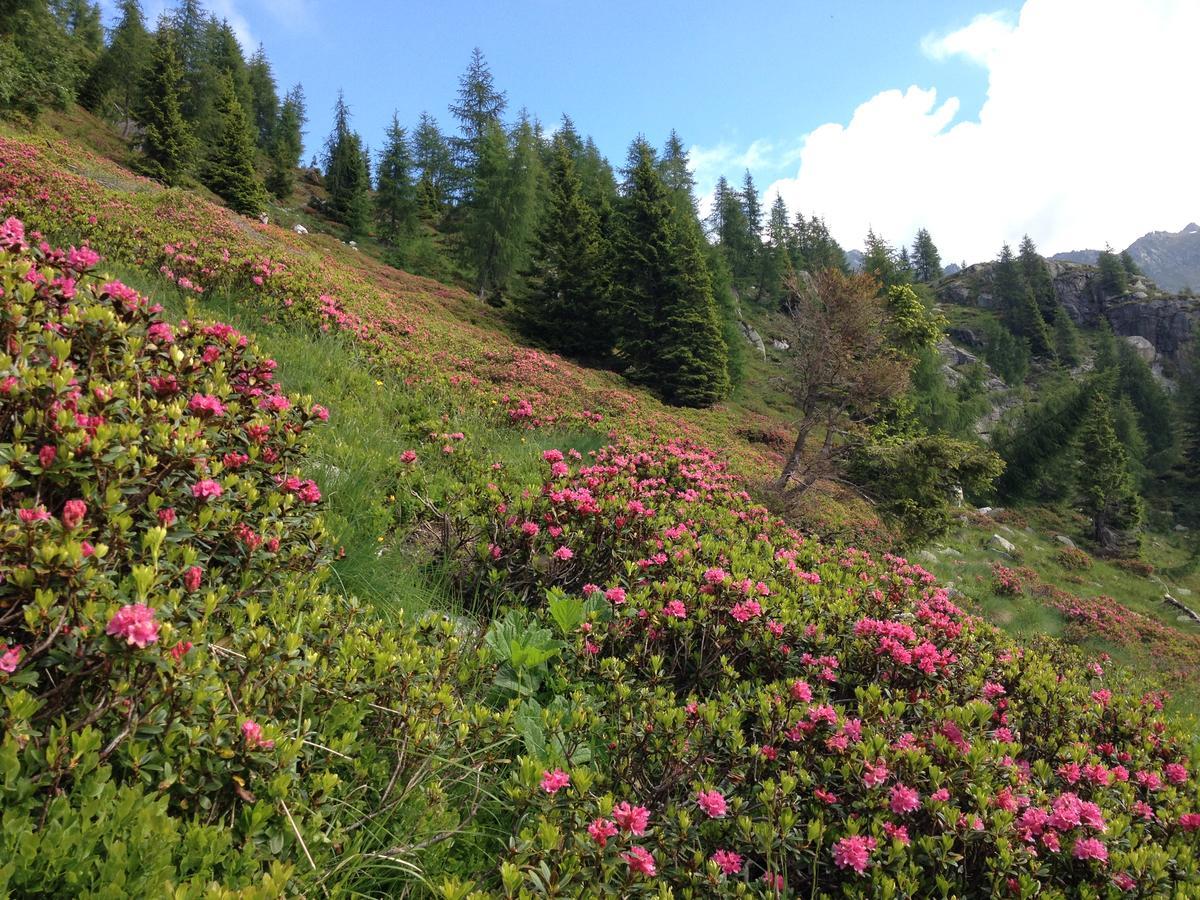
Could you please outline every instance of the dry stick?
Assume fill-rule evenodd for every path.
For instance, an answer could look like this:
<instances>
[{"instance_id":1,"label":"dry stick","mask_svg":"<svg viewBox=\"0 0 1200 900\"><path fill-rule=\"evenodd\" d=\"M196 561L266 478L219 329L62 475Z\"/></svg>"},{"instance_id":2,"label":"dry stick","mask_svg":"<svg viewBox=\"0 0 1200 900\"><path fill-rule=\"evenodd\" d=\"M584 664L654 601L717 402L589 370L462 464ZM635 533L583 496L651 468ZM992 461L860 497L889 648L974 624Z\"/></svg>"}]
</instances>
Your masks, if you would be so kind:
<instances>
[{"instance_id":1,"label":"dry stick","mask_svg":"<svg viewBox=\"0 0 1200 900\"><path fill-rule=\"evenodd\" d=\"M315 871L317 868L304 840L287 806L286 802L280 799L280 803L286 815L290 825L302 848L311 868Z\"/></svg>"}]
</instances>

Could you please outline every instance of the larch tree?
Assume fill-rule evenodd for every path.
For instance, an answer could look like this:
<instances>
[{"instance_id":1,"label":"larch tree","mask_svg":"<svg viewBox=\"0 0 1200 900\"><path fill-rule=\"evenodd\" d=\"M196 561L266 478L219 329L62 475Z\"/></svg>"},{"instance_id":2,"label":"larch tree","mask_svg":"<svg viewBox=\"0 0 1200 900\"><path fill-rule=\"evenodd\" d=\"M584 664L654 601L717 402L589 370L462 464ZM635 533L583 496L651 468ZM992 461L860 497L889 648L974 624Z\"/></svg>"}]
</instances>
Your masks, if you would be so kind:
<instances>
[{"instance_id":1,"label":"larch tree","mask_svg":"<svg viewBox=\"0 0 1200 900\"><path fill-rule=\"evenodd\" d=\"M1128 274L1119 256L1112 251L1110 246L1099 254L1097 265L1099 269L1100 285L1108 296L1119 296L1128 292Z\"/></svg>"},{"instance_id":2,"label":"larch tree","mask_svg":"<svg viewBox=\"0 0 1200 900\"><path fill-rule=\"evenodd\" d=\"M236 94L229 75L224 75L217 81L218 91L215 107L218 125L216 142L204 167L205 184L240 214L255 215L262 211L266 202L266 194L255 168L255 145L252 125Z\"/></svg>"},{"instance_id":3,"label":"larch tree","mask_svg":"<svg viewBox=\"0 0 1200 900\"><path fill-rule=\"evenodd\" d=\"M375 215L379 238L385 243L394 246L401 240L413 234L418 226L418 200L412 172L413 164L409 143L405 130L400 124L398 116L395 112L385 134L385 144L378 161L376 174Z\"/></svg>"},{"instance_id":4,"label":"larch tree","mask_svg":"<svg viewBox=\"0 0 1200 900\"><path fill-rule=\"evenodd\" d=\"M496 88L493 76L481 50L477 47L472 50L471 60L466 71L460 78L456 102L450 106L450 112L459 121L460 135L450 139L457 173L459 200L469 201L469 193L475 182L478 167L492 128L501 126L501 118L507 105L506 93Z\"/></svg>"},{"instance_id":5,"label":"larch tree","mask_svg":"<svg viewBox=\"0 0 1200 900\"><path fill-rule=\"evenodd\" d=\"M436 119L423 111L412 137L412 148L419 206L422 217L431 221L439 220L449 201L453 185L454 173L453 155L449 144L441 132Z\"/></svg>"},{"instance_id":6,"label":"larch tree","mask_svg":"<svg viewBox=\"0 0 1200 900\"><path fill-rule=\"evenodd\" d=\"M134 114L141 131L139 142L142 155L137 168L151 177L171 186L179 185L190 172L195 150L195 140L182 114L180 97L182 70L175 53L174 36L172 30L161 26L156 36L150 65L145 74L140 91L141 96Z\"/></svg>"}]
</instances>

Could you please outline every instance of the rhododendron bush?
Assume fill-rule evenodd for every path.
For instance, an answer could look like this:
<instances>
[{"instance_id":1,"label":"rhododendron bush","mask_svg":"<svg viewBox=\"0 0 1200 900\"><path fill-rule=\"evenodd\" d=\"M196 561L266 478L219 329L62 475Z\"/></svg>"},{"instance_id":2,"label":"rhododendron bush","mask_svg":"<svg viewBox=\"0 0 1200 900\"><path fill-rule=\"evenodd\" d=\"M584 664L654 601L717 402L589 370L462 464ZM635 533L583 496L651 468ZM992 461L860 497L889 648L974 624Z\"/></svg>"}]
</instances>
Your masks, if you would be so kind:
<instances>
[{"instance_id":1,"label":"rhododendron bush","mask_svg":"<svg viewBox=\"0 0 1200 900\"><path fill-rule=\"evenodd\" d=\"M319 881L332 857L353 857L372 841L368 814L391 778L405 785L403 798L432 796L410 828L415 842L456 829L479 798L478 790L456 791L462 772L429 762L467 751L483 767L489 758L476 752L505 716L464 702L474 669L462 672L460 638L440 619L416 626L385 622L323 594L318 586L328 549L317 512L321 490L303 471L306 433L328 415L325 409L280 392L269 360L244 336L222 323L165 323L151 303L123 285L93 275L95 252L42 248L15 218L0 224L0 695L0 894L75 896L102 886L126 896L199 895L211 884L276 896L297 879ZM401 739L407 747L399 762L390 746Z\"/></svg>"}]
</instances>

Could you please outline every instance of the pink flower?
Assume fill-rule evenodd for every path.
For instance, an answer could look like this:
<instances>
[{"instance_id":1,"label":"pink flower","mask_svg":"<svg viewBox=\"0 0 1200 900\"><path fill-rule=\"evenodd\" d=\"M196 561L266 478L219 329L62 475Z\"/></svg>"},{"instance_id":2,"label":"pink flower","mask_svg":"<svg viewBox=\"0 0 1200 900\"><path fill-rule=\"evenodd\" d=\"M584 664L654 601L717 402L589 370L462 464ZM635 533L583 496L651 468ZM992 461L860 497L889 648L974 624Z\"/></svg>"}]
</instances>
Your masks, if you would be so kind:
<instances>
[{"instance_id":1,"label":"pink flower","mask_svg":"<svg viewBox=\"0 0 1200 900\"><path fill-rule=\"evenodd\" d=\"M158 520L162 526L169 527L176 522L176 513L173 507L158 509L157 516Z\"/></svg>"},{"instance_id":2,"label":"pink flower","mask_svg":"<svg viewBox=\"0 0 1200 900\"><path fill-rule=\"evenodd\" d=\"M43 445L39 450L38 457L41 468L46 469L50 468L56 459L57 455L57 448L53 445Z\"/></svg>"},{"instance_id":3,"label":"pink flower","mask_svg":"<svg viewBox=\"0 0 1200 900\"><path fill-rule=\"evenodd\" d=\"M249 749L272 749L274 746L274 740L264 740L262 737L262 728L258 723L253 720L247 720L241 725L241 730L246 743Z\"/></svg>"},{"instance_id":4,"label":"pink flower","mask_svg":"<svg viewBox=\"0 0 1200 900\"><path fill-rule=\"evenodd\" d=\"M890 807L893 812L899 815L915 811L919 808L919 792L902 784L898 784L892 788L890 796Z\"/></svg>"},{"instance_id":5,"label":"pink flower","mask_svg":"<svg viewBox=\"0 0 1200 900\"><path fill-rule=\"evenodd\" d=\"M11 674L16 668L19 663L23 651L20 645L9 646L5 645L0 648L0 671Z\"/></svg>"},{"instance_id":6,"label":"pink flower","mask_svg":"<svg viewBox=\"0 0 1200 900\"><path fill-rule=\"evenodd\" d=\"M607 600L615 605L619 605L626 602L626 590L620 587L613 587L604 592Z\"/></svg>"},{"instance_id":7,"label":"pink flower","mask_svg":"<svg viewBox=\"0 0 1200 900\"><path fill-rule=\"evenodd\" d=\"M738 603L733 606L731 610L731 614L735 620L743 623L760 615L762 611L760 604L756 601L752 600L747 600Z\"/></svg>"},{"instance_id":8,"label":"pink flower","mask_svg":"<svg viewBox=\"0 0 1200 900\"><path fill-rule=\"evenodd\" d=\"M623 854L621 858L626 861L632 871L648 876L654 876L656 872L655 862L651 853L640 847L634 846L627 852Z\"/></svg>"},{"instance_id":9,"label":"pink flower","mask_svg":"<svg viewBox=\"0 0 1200 900\"><path fill-rule=\"evenodd\" d=\"M549 794L553 794L570 784L570 776L562 770L558 768L544 772L541 782L541 788Z\"/></svg>"},{"instance_id":10,"label":"pink flower","mask_svg":"<svg viewBox=\"0 0 1200 900\"><path fill-rule=\"evenodd\" d=\"M687 615L687 611L685 605L679 600L672 600L663 607L663 615L680 619L685 619Z\"/></svg>"},{"instance_id":11,"label":"pink flower","mask_svg":"<svg viewBox=\"0 0 1200 900\"><path fill-rule=\"evenodd\" d=\"M1180 785L1185 783L1188 779L1188 772L1184 765L1177 763L1171 763L1164 766L1164 773L1168 781L1173 784Z\"/></svg>"},{"instance_id":12,"label":"pink flower","mask_svg":"<svg viewBox=\"0 0 1200 900\"><path fill-rule=\"evenodd\" d=\"M711 818L724 818L727 808L726 798L717 790L712 790L707 792L702 791L697 794L697 802L701 809Z\"/></svg>"},{"instance_id":13,"label":"pink flower","mask_svg":"<svg viewBox=\"0 0 1200 900\"><path fill-rule=\"evenodd\" d=\"M1075 843L1073 851L1074 858L1082 860L1093 859L1103 862L1107 861L1108 855L1105 845L1099 840L1095 838L1082 838Z\"/></svg>"},{"instance_id":14,"label":"pink flower","mask_svg":"<svg viewBox=\"0 0 1200 900\"><path fill-rule=\"evenodd\" d=\"M738 853L721 849L714 852L710 858L714 861L724 874L729 875L736 875L741 871L743 863L743 859Z\"/></svg>"},{"instance_id":15,"label":"pink flower","mask_svg":"<svg viewBox=\"0 0 1200 900\"><path fill-rule=\"evenodd\" d=\"M193 497L200 499L219 498L223 492L221 485L217 482L211 479L203 479L192 486L191 490Z\"/></svg>"},{"instance_id":16,"label":"pink flower","mask_svg":"<svg viewBox=\"0 0 1200 900\"><path fill-rule=\"evenodd\" d=\"M124 639L129 645L144 648L158 640L159 625L154 618L154 609L141 603L124 605L112 618L106 628L106 633L111 636Z\"/></svg>"},{"instance_id":17,"label":"pink flower","mask_svg":"<svg viewBox=\"0 0 1200 900\"><path fill-rule=\"evenodd\" d=\"M622 801L614 806L612 815L614 819L621 828L629 831L635 835L642 835L648 826L649 810L642 806L631 806L627 801Z\"/></svg>"},{"instance_id":18,"label":"pink flower","mask_svg":"<svg viewBox=\"0 0 1200 900\"><path fill-rule=\"evenodd\" d=\"M936 802L947 802L950 796L949 792L946 788L941 788L931 794L930 799Z\"/></svg>"},{"instance_id":19,"label":"pink flower","mask_svg":"<svg viewBox=\"0 0 1200 900\"><path fill-rule=\"evenodd\" d=\"M877 847L874 838L862 836L848 836L838 841L835 845L833 851L834 861L838 868L851 868L861 875L869 864L870 853Z\"/></svg>"},{"instance_id":20,"label":"pink flower","mask_svg":"<svg viewBox=\"0 0 1200 900\"><path fill-rule=\"evenodd\" d=\"M184 585L189 592L195 592L200 586L203 573L201 567L194 565L186 570L183 577Z\"/></svg>"},{"instance_id":21,"label":"pink flower","mask_svg":"<svg viewBox=\"0 0 1200 900\"><path fill-rule=\"evenodd\" d=\"M22 508L18 510L18 517L22 523L29 524L41 521L48 521L50 518L49 514L44 507L40 505L32 508Z\"/></svg>"},{"instance_id":22,"label":"pink flower","mask_svg":"<svg viewBox=\"0 0 1200 900\"><path fill-rule=\"evenodd\" d=\"M871 788L879 786L885 783L889 776L889 771L886 763L882 760L877 760L874 764L870 763L866 763L863 777L863 782L866 787Z\"/></svg>"},{"instance_id":23,"label":"pink flower","mask_svg":"<svg viewBox=\"0 0 1200 900\"><path fill-rule=\"evenodd\" d=\"M601 818L597 818L589 824L587 829L588 833L597 844L601 848L605 847L609 838L615 836L618 832L617 826L610 820Z\"/></svg>"},{"instance_id":24,"label":"pink flower","mask_svg":"<svg viewBox=\"0 0 1200 900\"><path fill-rule=\"evenodd\" d=\"M884 832L891 838L906 846L910 845L910 840L906 826L902 825L898 826L891 822L885 822L883 825Z\"/></svg>"},{"instance_id":25,"label":"pink flower","mask_svg":"<svg viewBox=\"0 0 1200 900\"><path fill-rule=\"evenodd\" d=\"M710 585L715 585L722 584L728 576L726 572L721 568L717 567L713 567L706 570L703 577L706 583Z\"/></svg>"},{"instance_id":26,"label":"pink flower","mask_svg":"<svg viewBox=\"0 0 1200 900\"><path fill-rule=\"evenodd\" d=\"M69 529L73 529L79 526L82 522L87 513L87 507L84 501L77 499L67 500L64 506L61 518L65 527Z\"/></svg>"},{"instance_id":27,"label":"pink flower","mask_svg":"<svg viewBox=\"0 0 1200 900\"><path fill-rule=\"evenodd\" d=\"M147 328L147 335L155 344L170 344L174 342L174 335L171 327L168 323L162 322L156 322Z\"/></svg>"},{"instance_id":28,"label":"pink flower","mask_svg":"<svg viewBox=\"0 0 1200 900\"><path fill-rule=\"evenodd\" d=\"M565 561L572 559L574 555L573 551L568 546L559 546L554 552L553 556L558 560Z\"/></svg>"},{"instance_id":29,"label":"pink flower","mask_svg":"<svg viewBox=\"0 0 1200 900\"><path fill-rule=\"evenodd\" d=\"M548 449L543 452L542 455L543 460L549 463L561 462L564 458L563 453L557 449Z\"/></svg>"},{"instance_id":30,"label":"pink flower","mask_svg":"<svg viewBox=\"0 0 1200 900\"><path fill-rule=\"evenodd\" d=\"M1200 813L1187 813L1180 816L1179 825L1186 831L1195 831L1200 830Z\"/></svg>"},{"instance_id":31,"label":"pink flower","mask_svg":"<svg viewBox=\"0 0 1200 900\"><path fill-rule=\"evenodd\" d=\"M314 404L310 409L310 415L322 421L327 421L329 418L329 412L327 408L318 404Z\"/></svg>"},{"instance_id":32,"label":"pink flower","mask_svg":"<svg viewBox=\"0 0 1200 900\"><path fill-rule=\"evenodd\" d=\"M1135 889L1137 884L1136 880L1127 873L1119 873L1113 877L1112 882L1118 889L1125 892L1129 892Z\"/></svg>"},{"instance_id":33,"label":"pink flower","mask_svg":"<svg viewBox=\"0 0 1200 900\"><path fill-rule=\"evenodd\" d=\"M417 454L413 449L409 449L400 454L400 461L406 464L413 464L417 459Z\"/></svg>"},{"instance_id":34,"label":"pink flower","mask_svg":"<svg viewBox=\"0 0 1200 900\"><path fill-rule=\"evenodd\" d=\"M196 414L216 417L224 414L226 410L218 397L211 395L196 393L191 398L188 405L189 410Z\"/></svg>"},{"instance_id":35,"label":"pink flower","mask_svg":"<svg viewBox=\"0 0 1200 900\"><path fill-rule=\"evenodd\" d=\"M791 696L798 701L807 702L812 700L812 693L811 688L806 682L798 680L792 683L790 690Z\"/></svg>"},{"instance_id":36,"label":"pink flower","mask_svg":"<svg viewBox=\"0 0 1200 900\"><path fill-rule=\"evenodd\" d=\"M193 645L191 641L180 641L170 649L169 653L176 662L180 660L192 649Z\"/></svg>"},{"instance_id":37,"label":"pink flower","mask_svg":"<svg viewBox=\"0 0 1200 900\"><path fill-rule=\"evenodd\" d=\"M540 527L538 524L531 521L522 522L521 530L526 536L533 537L540 533Z\"/></svg>"},{"instance_id":38,"label":"pink flower","mask_svg":"<svg viewBox=\"0 0 1200 900\"><path fill-rule=\"evenodd\" d=\"M983 698L989 702L1005 695L1007 690L1001 684L993 682L986 682L983 688Z\"/></svg>"}]
</instances>

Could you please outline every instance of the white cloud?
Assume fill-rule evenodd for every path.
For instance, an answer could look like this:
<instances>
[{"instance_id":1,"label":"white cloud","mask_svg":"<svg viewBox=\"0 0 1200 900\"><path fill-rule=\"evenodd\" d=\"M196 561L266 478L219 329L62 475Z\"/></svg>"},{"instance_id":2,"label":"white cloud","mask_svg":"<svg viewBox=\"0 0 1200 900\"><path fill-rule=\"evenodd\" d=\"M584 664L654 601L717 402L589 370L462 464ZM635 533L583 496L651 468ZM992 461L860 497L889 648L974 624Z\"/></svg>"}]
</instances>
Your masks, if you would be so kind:
<instances>
[{"instance_id":1,"label":"white cloud","mask_svg":"<svg viewBox=\"0 0 1200 900\"><path fill-rule=\"evenodd\" d=\"M792 209L823 215L837 239L847 247L859 247L869 226L894 243L907 242L918 227L928 227L947 260L992 258L1003 241L1016 242L1028 231L1044 252L1111 245L1120 248L1152 228L1176 229L1200 216L1200 181L1194 174L1200 127L1195 111L1195 40L1200 31L1200 4L1193 0L1028 0L1015 24L1000 15L980 16L961 30L925 39L922 46L933 59L963 57L988 69L988 94L977 121L958 120L959 102L952 97L940 102L935 88L884 91L859 106L847 124L826 123L803 137L797 174L766 187L768 204L777 190Z\"/></svg>"}]
</instances>

